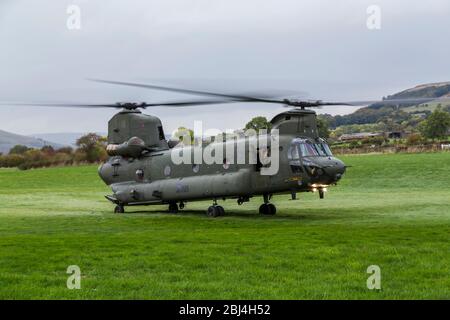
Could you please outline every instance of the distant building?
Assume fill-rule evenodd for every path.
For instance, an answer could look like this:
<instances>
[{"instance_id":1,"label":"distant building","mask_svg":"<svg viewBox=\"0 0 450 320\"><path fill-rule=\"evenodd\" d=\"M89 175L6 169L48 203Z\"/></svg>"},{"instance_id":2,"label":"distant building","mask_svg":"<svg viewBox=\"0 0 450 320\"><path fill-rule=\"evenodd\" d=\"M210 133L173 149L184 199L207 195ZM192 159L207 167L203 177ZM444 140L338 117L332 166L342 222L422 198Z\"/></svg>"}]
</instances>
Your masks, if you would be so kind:
<instances>
[{"instance_id":1,"label":"distant building","mask_svg":"<svg viewBox=\"0 0 450 320\"><path fill-rule=\"evenodd\" d=\"M366 132L349 134L344 134L338 138L341 141L354 141L365 140L378 137L383 137L387 139L402 139L407 137L411 134L401 131L392 131L388 132L372 132L364 133Z\"/></svg>"},{"instance_id":2,"label":"distant building","mask_svg":"<svg viewBox=\"0 0 450 320\"><path fill-rule=\"evenodd\" d=\"M402 131L393 131L391 132L385 132L385 137L389 139L401 139L406 137L410 134L408 134Z\"/></svg>"},{"instance_id":3,"label":"distant building","mask_svg":"<svg viewBox=\"0 0 450 320\"><path fill-rule=\"evenodd\" d=\"M384 133L383 133L363 132L362 133L344 134L339 137L339 140L342 141L355 141L369 139L379 137L384 137Z\"/></svg>"}]
</instances>

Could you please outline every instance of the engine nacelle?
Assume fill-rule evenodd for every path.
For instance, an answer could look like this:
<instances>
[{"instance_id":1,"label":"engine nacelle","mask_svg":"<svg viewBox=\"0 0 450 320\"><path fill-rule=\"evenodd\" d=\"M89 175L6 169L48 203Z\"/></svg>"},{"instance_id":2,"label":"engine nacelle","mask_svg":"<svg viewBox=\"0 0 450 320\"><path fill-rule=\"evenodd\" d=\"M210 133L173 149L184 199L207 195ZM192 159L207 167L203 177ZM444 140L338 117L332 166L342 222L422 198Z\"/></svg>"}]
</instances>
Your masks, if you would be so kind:
<instances>
[{"instance_id":1,"label":"engine nacelle","mask_svg":"<svg viewBox=\"0 0 450 320\"><path fill-rule=\"evenodd\" d=\"M132 137L127 141L121 144L109 144L106 149L109 156L120 156L138 158L146 148L144 141L138 137Z\"/></svg>"}]
</instances>

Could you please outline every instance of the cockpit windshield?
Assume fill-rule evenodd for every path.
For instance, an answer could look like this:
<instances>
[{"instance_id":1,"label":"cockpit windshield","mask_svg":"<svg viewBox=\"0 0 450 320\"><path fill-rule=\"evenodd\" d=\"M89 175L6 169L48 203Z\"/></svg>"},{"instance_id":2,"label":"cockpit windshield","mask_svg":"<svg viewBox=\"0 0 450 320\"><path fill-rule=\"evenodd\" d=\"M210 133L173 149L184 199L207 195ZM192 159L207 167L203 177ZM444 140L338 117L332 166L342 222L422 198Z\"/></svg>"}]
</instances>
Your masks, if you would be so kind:
<instances>
[{"instance_id":1,"label":"cockpit windshield","mask_svg":"<svg viewBox=\"0 0 450 320\"><path fill-rule=\"evenodd\" d=\"M320 154L314 144L308 143L300 143L299 145L302 157L303 156L319 156Z\"/></svg>"},{"instance_id":2,"label":"cockpit windshield","mask_svg":"<svg viewBox=\"0 0 450 320\"><path fill-rule=\"evenodd\" d=\"M301 139L294 139L291 146L289 154L291 160L297 160L301 157L322 156L332 156L332 153L329 147L325 141L313 142L309 140Z\"/></svg>"},{"instance_id":3,"label":"cockpit windshield","mask_svg":"<svg viewBox=\"0 0 450 320\"><path fill-rule=\"evenodd\" d=\"M326 155L329 156L333 156L332 152L330 148L327 143L324 142L324 143L319 144L323 147L323 148L325 152Z\"/></svg>"}]
</instances>

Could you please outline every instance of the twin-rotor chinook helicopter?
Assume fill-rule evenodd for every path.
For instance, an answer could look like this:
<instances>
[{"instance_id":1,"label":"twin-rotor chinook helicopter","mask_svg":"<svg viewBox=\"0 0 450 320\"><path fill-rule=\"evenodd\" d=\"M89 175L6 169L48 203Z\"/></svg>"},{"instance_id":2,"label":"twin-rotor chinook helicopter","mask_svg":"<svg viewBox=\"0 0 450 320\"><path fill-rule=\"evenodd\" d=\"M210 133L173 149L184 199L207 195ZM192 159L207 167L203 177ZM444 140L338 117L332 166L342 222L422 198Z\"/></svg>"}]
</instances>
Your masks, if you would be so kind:
<instances>
[{"instance_id":1,"label":"twin-rotor chinook helicopter","mask_svg":"<svg viewBox=\"0 0 450 320\"><path fill-rule=\"evenodd\" d=\"M241 205L255 196L262 196L263 202L259 209L262 215L275 215L276 207L270 201L273 194L291 194L294 199L297 192L318 192L320 198L324 198L324 194L329 186L335 185L343 176L347 168L342 161L333 156L326 142L318 133L315 112L306 108L325 106L352 105L360 106L373 103L373 101L337 102L280 100L262 95L225 94L165 87L136 83L100 80L93 80L98 82L204 96L215 99L154 103L78 104L63 104L35 103L26 105L65 107L105 107L122 109L108 122L108 140L107 151L110 156L109 160L100 166L98 171L101 178L112 190L112 194L105 197L115 205L114 213L123 213L126 206L167 204L170 212L177 212L185 207L186 202L200 200L212 200L212 205L205 211L209 217L216 217L224 214L224 208L217 204L217 200L234 199ZM269 165L263 158L266 154L276 154L271 150L274 139L270 131L267 135L263 150L254 140L256 136L245 136L216 140L208 144L204 143L174 147L166 140L161 120L155 116L144 114L139 110L154 106L183 107L237 102L252 102L281 104L294 108L277 115L270 121L273 132L277 132L278 169L275 174L267 175L263 174L265 167ZM174 164L173 159L175 153L204 151L207 147L225 151L223 161L208 164L193 162ZM255 161L239 162L240 151L253 149L256 154ZM408 102L423 103L431 99L384 100L380 103L398 104ZM232 150L230 158L227 148Z\"/></svg>"}]
</instances>

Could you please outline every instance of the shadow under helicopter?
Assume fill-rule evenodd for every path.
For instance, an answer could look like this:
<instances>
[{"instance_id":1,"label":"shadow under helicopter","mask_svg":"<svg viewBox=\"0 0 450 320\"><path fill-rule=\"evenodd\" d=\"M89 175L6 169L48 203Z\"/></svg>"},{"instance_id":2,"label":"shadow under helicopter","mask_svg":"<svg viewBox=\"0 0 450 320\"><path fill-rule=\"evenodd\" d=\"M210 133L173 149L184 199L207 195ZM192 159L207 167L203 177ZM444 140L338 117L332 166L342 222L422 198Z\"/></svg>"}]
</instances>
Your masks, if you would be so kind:
<instances>
[{"instance_id":1,"label":"shadow under helicopter","mask_svg":"<svg viewBox=\"0 0 450 320\"><path fill-rule=\"evenodd\" d=\"M281 210L275 215L263 215L255 213L253 210L244 211L231 210L227 210L225 214L212 220L231 218L238 218L252 220L260 220L258 219L271 220L311 221L332 220L345 220L352 219L354 212L350 209L329 210L311 209L305 210L297 209L296 214L285 213ZM207 217L204 210L185 209L181 210L177 213L173 213L163 209L159 210L132 210L128 209L124 215L130 214L143 215L149 215L147 216L156 215L179 216L203 217L208 220L212 218Z\"/></svg>"}]
</instances>

